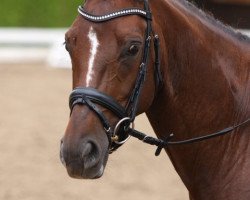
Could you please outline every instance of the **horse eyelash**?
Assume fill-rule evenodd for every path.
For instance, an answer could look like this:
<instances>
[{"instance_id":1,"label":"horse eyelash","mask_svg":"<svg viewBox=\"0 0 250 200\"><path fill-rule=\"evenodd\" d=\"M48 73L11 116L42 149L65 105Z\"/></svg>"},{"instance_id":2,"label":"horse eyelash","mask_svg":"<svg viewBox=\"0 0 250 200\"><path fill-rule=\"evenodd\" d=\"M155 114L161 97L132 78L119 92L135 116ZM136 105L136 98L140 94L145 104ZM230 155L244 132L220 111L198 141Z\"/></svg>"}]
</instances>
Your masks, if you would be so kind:
<instances>
[{"instance_id":1,"label":"horse eyelash","mask_svg":"<svg viewBox=\"0 0 250 200\"><path fill-rule=\"evenodd\" d=\"M61 44L64 46L65 50L69 52L68 48L67 47L67 42L65 41Z\"/></svg>"}]
</instances>

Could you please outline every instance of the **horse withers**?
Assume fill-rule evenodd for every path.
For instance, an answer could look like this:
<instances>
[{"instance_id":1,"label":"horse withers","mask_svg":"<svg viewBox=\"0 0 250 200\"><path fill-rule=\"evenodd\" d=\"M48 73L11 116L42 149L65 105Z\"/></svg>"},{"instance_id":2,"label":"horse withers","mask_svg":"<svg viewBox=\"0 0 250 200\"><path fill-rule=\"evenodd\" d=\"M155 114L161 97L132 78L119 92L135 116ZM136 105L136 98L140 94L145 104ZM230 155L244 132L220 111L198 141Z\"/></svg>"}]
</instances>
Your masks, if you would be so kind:
<instances>
[{"instance_id":1,"label":"horse withers","mask_svg":"<svg viewBox=\"0 0 250 200\"><path fill-rule=\"evenodd\" d=\"M179 140L202 136L206 133L212 133L227 127L243 125L233 129L230 134L198 143L175 146L164 146L176 170L189 191L191 199L249 199L250 175L249 123L241 124L250 116L250 39L217 21L186 1L160 0L156 2L137 0L88 0L78 10L80 14L66 34L66 48L71 56L73 75L73 91L70 97L71 116L61 144L61 160L65 165L70 176L76 178L98 178L102 176L108 159L108 155L122 145L128 138L136 115L145 112L158 138L166 142L170 133L174 133L174 139ZM146 141L147 137L141 138Z\"/></svg>"}]
</instances>

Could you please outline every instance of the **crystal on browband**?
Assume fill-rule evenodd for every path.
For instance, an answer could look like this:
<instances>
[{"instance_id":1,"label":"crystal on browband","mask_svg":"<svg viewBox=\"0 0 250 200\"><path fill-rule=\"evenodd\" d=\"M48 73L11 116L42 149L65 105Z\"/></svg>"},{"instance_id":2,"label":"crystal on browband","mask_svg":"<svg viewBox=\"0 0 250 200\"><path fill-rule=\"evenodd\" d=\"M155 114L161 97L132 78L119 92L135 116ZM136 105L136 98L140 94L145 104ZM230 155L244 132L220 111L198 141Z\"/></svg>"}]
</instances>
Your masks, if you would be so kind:
<instances>
[{"instance_id":1,"label":"crystal on browband","mask_svg":"<svg viewBox=\"0 0 250 200\"><path fill-rule=\"evenodd\" d=\"M103 15L93 15L88 13L84 10L82 6L79 6L78 9L79 14L80 14L85 18L91 21L96 22L101 22L110 20L114 18L120 17L128 15L139 15L147 19L150 19L151 21L151 15L145 11L137 8L132 8L120 10L115 12Z\"/></svg>"}]
</instances>

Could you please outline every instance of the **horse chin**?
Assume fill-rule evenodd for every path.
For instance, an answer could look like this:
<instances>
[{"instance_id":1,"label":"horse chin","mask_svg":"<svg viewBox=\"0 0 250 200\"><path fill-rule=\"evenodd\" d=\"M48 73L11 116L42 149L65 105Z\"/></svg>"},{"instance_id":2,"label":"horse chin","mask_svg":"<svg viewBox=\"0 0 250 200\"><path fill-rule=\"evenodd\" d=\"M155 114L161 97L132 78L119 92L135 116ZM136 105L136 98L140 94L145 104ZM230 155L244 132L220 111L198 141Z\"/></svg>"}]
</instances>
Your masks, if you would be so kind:
<instances>
[{"instance_id":1,"label":"horse chin","mask_svg":"<svg viewBox=\"0 0 250 200\"><path fill-rule=\"evenodd\" d=\"M95 169L93 169L90 171L86 171L81 174L81 179L96 179L101 178L104 172L105 167L103 166L105 165L101 165L101 166Z\"/></svg>"},{"instance_id":2,"label":"horse chin","mask_svg":"<svg viewBox=\"0 0 250 200\"><path fill-rule=\"evenodd\" d=\"M104 166L102 165L98 173L97 174L93 179L97 179L101 177L102 177L102 176L104 172Z\"/></svg>"}]
</instances>

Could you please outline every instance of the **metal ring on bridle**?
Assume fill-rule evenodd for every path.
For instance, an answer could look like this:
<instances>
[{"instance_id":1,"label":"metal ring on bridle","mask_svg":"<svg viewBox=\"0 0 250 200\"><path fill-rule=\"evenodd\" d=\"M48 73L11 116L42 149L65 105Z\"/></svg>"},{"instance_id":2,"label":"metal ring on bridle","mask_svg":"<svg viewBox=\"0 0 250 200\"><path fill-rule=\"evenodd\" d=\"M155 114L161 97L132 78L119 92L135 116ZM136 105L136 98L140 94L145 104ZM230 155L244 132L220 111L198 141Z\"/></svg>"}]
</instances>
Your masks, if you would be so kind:
<instances>
[{"instance_id":1,"label":"metal ring on bridle","mask_svg":"<svg viewBox=\"0 0 250 200\"><path fill-rule=\"evenodd\" d=\"M129 134L127 138L121 141L117 141L119 140L119 135L118 137L117 133L120 127L124 122L128 121L130 124L131 125L132 125L131 129L134 129L134 122L131 122L131 119L128 117L124 117L126 118L121 119L116 125L114 129L113 136L112 134L111 140L115 143L120 145L125 143L131 136Z\"/></svg>"}]
</instances>

